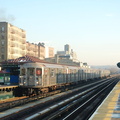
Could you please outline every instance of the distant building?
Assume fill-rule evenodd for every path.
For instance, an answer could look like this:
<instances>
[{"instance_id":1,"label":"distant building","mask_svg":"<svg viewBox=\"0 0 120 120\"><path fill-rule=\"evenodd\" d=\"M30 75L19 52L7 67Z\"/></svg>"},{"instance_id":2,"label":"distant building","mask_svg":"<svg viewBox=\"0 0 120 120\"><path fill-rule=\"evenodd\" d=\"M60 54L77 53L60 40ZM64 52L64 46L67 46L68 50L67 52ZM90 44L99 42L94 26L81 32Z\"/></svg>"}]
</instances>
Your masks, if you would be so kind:
<instances>
[{"instance_id":1,"label":"distant building","mask_svg":"<svg viewBox=\"0 0 120 120\"><path fill-rule=\"evenodd\" d=\"M55 57L50 58L46 58L45 61L53 63L56 63L70 65L81 66L81 63L78 59L77 61L77 56L75 52L70 48L70 45L66 44L64 47L64 51L57 51L57 52L55 56ZM82 65L83 67L83 64Z\"/></svg>"},{"instance_id":2,"label":"distant building","mask_svg":"<svg viewBox=\"0 0 120 120\"><path fill-rule=\"evenodd\" d=\"M38 45L33 43L27 42L26 43L26 55L34 56L38 56Z\"/></svg>"},{"instance_id":3,"label":"distant building","mask_svg":"<svg viewBox=\"0 0 120 120\"><path fill-rule=\"evenodd\" d=\"M57 51L57 55L61 58L63 57L64 58L67 56L69 56L69 59L71 59L75 62L78 62L79 60L77 58L76 52L73 51L73 49L71 49L70 45L66 44L65 46L64 44L64 51Z\"/></svg>"},{"instance_id":4,"label":"distant building","mask_svg":"<svg viewBox=\"0 0 120 120\"><path fill-rule=\"evenodd\" d=\"M46 47L44 43L40 43L40 42L37 44L27 42L26 45L26 55L34 56L35 57L39 57L37 58L42 59L54 57L54 48L52 47Z\"/></svg>"},{"instance_id":5,"label":"distant building","mask_svg":"<svg viewBox=\"0 0 120 120\"><path fill-rule=\"evenodd\" d=\"M70 54L73 60L74 61L78 61L76 52L73 51L73 49L71 49L71 53Z\"/></svg>"},{"instance_id":6,"label":"distant building","mask_svg":"<svg viewBox=\"0 0 120 120\"><path fill-rule=\"evenodd\" d=\"M65 54L71 54L71 50L70 45L66 44L64 47Z\"/></svg>"},{"instance_id":7,"label":"distant building","mask_svg":"<svg viewBox=\"0 0 120 120\"><path fill-rule=\"evenodd\" d=\"M45 58L49 58L54 57L54 48L52 47L45 46Z\"/></svg>"},{"instance_id":8,"label":"distant building","mask_svg":"<svg viewBox=\"0 0 120 120\"><path fill-rule=\"evenodd\" d=\"M39 41L38 46L38 58L41 59L45 59L45 48L44 43L40 43Z\"/></svg>"},{"instance_id":9,"label":"distant building","mask_svg":"<svg viewBox=\"0 0 120 120\"><path fill-rule=\"evenodd\" d=\"M65 56L66 54L66 52L64 51L57 51L57 55L61 55Z\"/></svg>"},{"instance_id":10,"label":"distant building","mask_svg":"<svg viewBox=\"0 0 120 120\"><path fill-rule=\"evenodd\" d=\"M49 56L49 58L54 57L54 48L53 47L49 47L49 52L48 50Z\"/></svg>"},{"instance_id":11,"label":"distant building","mask_svg":"<svg viewBox=\"0 0 120 120\"><path fill-rule=\"evenodd\" d=\"M73 51L73 48L72 50L68 44L67 43L64 47L64 51L57 51L56 55L53 57L49 58L45 58L45 60L46 62L55 63L69 65L78 66L83 67L87 68L86 67L88 68L91 67L86 64L88 63L83 63L78 60L77 57L76 52Z\"/></svg>"}]
</instances>

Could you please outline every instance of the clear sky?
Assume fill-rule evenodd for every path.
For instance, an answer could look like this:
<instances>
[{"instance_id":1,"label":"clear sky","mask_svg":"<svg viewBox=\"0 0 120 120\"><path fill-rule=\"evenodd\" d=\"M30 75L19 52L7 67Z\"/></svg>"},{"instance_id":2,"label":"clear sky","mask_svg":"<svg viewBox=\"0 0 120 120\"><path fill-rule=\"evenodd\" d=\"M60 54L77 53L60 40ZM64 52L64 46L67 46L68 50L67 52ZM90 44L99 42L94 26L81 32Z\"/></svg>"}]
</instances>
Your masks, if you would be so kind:
<instances>
[{"instance_id":1,"label":"clear sky","mask_svg":"<svg viewBox=\"0 0 120 120\"><path fill-rule=\"evenodd\" d=\"M55 51L59 50L63 50L65 44L69 44L73 50L77 53L78 59L82 62L86 62L90 65L116 65L120 60L120 0L0 0L0 21L6 21L16 26L25 30L27 34L27 41L35 43L41 42L45 42L46 44L55 48Z\"/></svg>"}]
</instances>

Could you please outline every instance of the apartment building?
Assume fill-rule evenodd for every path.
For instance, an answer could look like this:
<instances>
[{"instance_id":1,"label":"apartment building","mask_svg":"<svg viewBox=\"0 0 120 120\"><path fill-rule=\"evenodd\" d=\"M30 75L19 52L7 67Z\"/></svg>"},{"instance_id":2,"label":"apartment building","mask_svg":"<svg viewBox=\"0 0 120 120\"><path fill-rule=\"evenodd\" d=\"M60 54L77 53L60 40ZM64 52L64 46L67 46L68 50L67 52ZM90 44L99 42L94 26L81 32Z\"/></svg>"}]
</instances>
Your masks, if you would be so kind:
<instances>
[{"instance_id":1,"label":"apartment building","mask_svg":"<svg viewBox=\"0 0 120 120\"><path fill-rule=\"evenodd\" d=\"M71 49L70 45L66 44L65 46L64 44L64 48L65 54L70 54L71 53Z\"/></svg>"},{"instance_id":2,"label":"apartment building","mask_svg":"<svg viewBox=\"0 0 120 120\"><path fill-rule=\"evenodd\" d=\"M38 46L38 58L41 59L45 59L45 47L44 43L40 43L39 41Z\"/></svg>"},{"instance_id":3,"label":"apartment building","mask_svg":"<svg viewBox=\"0 0 120 120\"><path fill-rule=\"evenodd\" d=\"M14 59L25 55L26 53L26 32L24 30L14 26L6 22L0 22L0 51L1 49L0 54L0 61L2 61L10 59Z\"/></svg>"},{"instance_id":4,"label":"apartment building","mask_svg":"<svg viewBox=\"0 0 120 120\"><path fill-rule=\"evenodd\" d=\"M52 47L48 47L48 57L50 58L54 57L54 48Z\"/></svg>"},{"instance_id":5,"label":"apartment building","mask_svg":"<svg viewBox=\"0 0 120 120\"><path fill-rule=\"evenodd\" d=\"M40 42L37 44L26 42L26 55L37 57L40 59L45 59L45 57L51 58L49 57L54 57L54 48L52 47L47 47L43 44L45 43L40 43Z\"/></svg>"},{"instance_id":6,"label":"apartment building","mask_svg":"<svg viewBox=\"0 0 120 120\"><path fill-rule=\"evenodd\" d=\"M26 43L26 55L37 57L38 57L38 45L33 43L27 42Z\"/></svg>"}]
</instances>

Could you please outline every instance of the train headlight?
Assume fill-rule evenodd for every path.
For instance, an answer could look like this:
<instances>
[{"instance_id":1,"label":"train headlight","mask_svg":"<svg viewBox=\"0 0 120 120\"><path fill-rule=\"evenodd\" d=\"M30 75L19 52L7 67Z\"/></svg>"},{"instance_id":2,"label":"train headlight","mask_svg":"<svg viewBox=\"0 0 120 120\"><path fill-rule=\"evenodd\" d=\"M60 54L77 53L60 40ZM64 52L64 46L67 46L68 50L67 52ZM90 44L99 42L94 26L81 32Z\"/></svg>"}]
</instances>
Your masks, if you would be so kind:
<instances>
[{"instance_id":1,"label":"train headlight","mask_svg":"<svg viewBox=\"0 0 120 120\"><path fill-rule=\"evenodd\" d=\"M38 84L38 82L35 83Z\"/></svg>"},{"instance_id":2,"label":"train headlight","mask_svg":"<svg viewBox=\"0 0 120 120\"><path fill-rule=\"evenodd\" d=\"M20 83L20 86L24 85L22 84L24 83Z\"/></svg>"}]
</instances>

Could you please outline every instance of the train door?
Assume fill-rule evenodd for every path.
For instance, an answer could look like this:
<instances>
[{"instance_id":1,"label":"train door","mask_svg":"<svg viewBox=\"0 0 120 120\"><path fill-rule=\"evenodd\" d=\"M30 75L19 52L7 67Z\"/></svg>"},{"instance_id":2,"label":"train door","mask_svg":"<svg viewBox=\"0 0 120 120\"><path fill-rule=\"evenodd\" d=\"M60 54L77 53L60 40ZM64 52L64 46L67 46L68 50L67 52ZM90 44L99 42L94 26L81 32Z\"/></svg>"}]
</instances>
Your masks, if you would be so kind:
<instances>
[{"instance_id":1,"label":"train door","mask_svg":"<svg viewBox=\"0 0 120 120\"><path fill-rule=\"evenodd\" d=\"M89 81L91 78L90 73L90 69L88 69L87 78Z\"/></svg>"},{"instance_id":2,"label":"train door","mask_svg":"<svg viewBox=\"0 0 120 120\"><path fill-rule=\"evenodd\" d=\"M71 82L75 81L74 80L74 71L75 70L71 69L71 73L70 74L71 78Z\"/></svg>"},{"instance_id":3,"label":"train door","mask_svg":"<svg viewBox=\"0 0 120 120\"><path fill-rule=\"evenodd\" d=\"M36 68L36 73L35 77L36 75L35 85L37 86L41 86L42 84L42 68Z\"/></svg>"},{"instance_id":4,"label":"train door","mask_svg":"<svg viewBox=\"0 0 120 120\"><path fill-rule=\"evenodd\" d=\"M82 68L80 71L81 76L80 74L81 77L81 80L84 80L84 72Z\"/></svg>"},{"instance_id":5,"label":"train door","mask_svg":"<svg viewBox=\"0 0 120 120\"><path fill-rule=\"evenodd\" d=\"M64 83L63 76L63 69L62 68L58 68L57 71L57 83L59 84Z\"/></svg>"},{"instance_id":6,"label":"train door","mask_svg":"<svg viewBox=\"0 0 120 120\"><path fill-rule=\"evenodd\" d=\"M75 82L79 81L79 74L78 76L79 72L78 74L78 68L76 68L75 71L74 75L75 73L75 80L73 81L77 81Z\"/></svg>"},{"instance_id":7,"label":"train door","mask_svg":"<svg viewBox=\"0 0 120 120\"><path fill-rule=\"evenodd\" d=\"M51 70L49 71L50 73L49 81L50 85L56 85L56 68L48 68Z\"/></svg>"},{"instance_id":8,"label":"train door","mask_svg":"<svg viewBox=\"0 0 120 120\"><path fill-rule=\"evenodd\" d=\"M19 83L19 85L26 85L26 77L27 79L26 74L26 68L21 67L20 70Z\"/></svg>"},{"instance_id":9,"label":"train door","mask_svg":"<svg viewBox=\"0 0 120 120\"><path fill-rule=\"evenodd\" d=\"M74 69L73 72L74 76L73 81L74 83L76 80L76 69Z\"/></svg>"},{"instance_id":10,"label":"train door","mask_svg":"<svg viewBox=\"0 0 120 120\"><path fill-rule=\"evenodd\" d=\"M50 77L50 69L46 67L44 69L43 82L43 86L49 86L50 84L50 79L49 81Z\"/></svg>"},{"instance_id":11,"label":"train door","mask_svg":"<svg viewBox=\"0 0 120 120\"><path fill-rule=\"evenodd\" d=\"M68 71L67 80L69 84L71 81L71 77L70 73L71 75L71 71L68 67Z\"/></svg>"},{"instance_id":12,"label":"train door","mask_svg":"<svg viewBox=\"0 0 120 120\"><path fill-rule=\"evenodd\" d=\"M66 68L64 68L63 73L63 77L64 83L67 83L67 77L68 69Z\"/></svg>"},{"instance_id":13,"label":"train door","mask_svg":"<svg viewBox=\"0 0 120 120\"><path fill-rule=\"evenodd\" d=\"M76 81L79 81L79 76L78 69L76 69L76 74L75 72L76 76Z\"/></svg>"},{"instance_id":14,"label":"train door","mask_svg":"<svg viewBox=\"0 0 120 120\"><path fill-rule=\"evenodd\" d=\"M79 69L78 72L78 81L82 80L81 79L81 69Z\"/></svg>"},{"instance_id":15,"label":"train door","mask_svg":"<svg viewBox=\"0 0 120 120\"><path fill-rule=\"evenodd\" d=\"M85 81L87 81L87 77L88 73L87 75L88 71L86 68L85 73Z\"/></svg>"},{"instance_id":16,"label":"train door","mask_svg":"<svg viewBox=\"0 0 120 120\"><path fill-rule=\"evenodd\" d=\"M86 69L84 70L85 74L85 81L87 81L87 76L88 70Z\"/></svg>"},{"instance_id":17,"label":"train door","mask_svg":"<svg viewBox=\"0 0 120 120\"><path fill-rule=\"evenodd\" d=\"M27 80L27 85L30 86L35 86L35 76L34 78L35 74L35 68L27 68L27 78L26 82Z\"/></svg>"}]
</instances>

